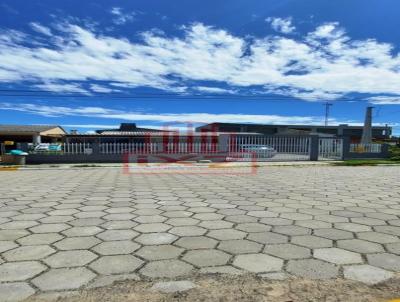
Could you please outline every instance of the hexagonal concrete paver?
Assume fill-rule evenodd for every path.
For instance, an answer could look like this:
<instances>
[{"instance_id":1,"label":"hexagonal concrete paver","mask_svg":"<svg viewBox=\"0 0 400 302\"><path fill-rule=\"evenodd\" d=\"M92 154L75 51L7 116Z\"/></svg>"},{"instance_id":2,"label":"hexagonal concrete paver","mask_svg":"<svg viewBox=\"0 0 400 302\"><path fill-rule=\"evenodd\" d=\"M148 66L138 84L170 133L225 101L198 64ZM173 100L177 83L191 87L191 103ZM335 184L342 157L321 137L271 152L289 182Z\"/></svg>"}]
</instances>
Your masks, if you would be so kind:
<instances>
[{"instance_id":1,"label":"hexagonal concrete paver","mask_svg":"<svg viewBox=\"0 0 400 302\"><path fill-rule=\"evenodd\" d=\"M233 265L248 271L251 272L258 273L276 271L281 271L283 264L283 260L268 255L262 254L246 254L237 256L236 256L233 262Z\"/></svg>"},{"instance_id":2,"label":"hexagonal concrete paver","mask_svg":"<svg viewBox=\"0 0 400 302\"><path fill-rule=\"evenodd\" d=\"M217 220L221 221L220 220L225 216L220 214L214 213L199 213L194 215L193 214L193 218L197 219L201 221Z\"/></svg>"},{"instance_id":3,"label":"hexagonal concrete paver","mask_svg":"<svg viewBox=\"0 0 400 302\"><path fill-rule=\"evenodd\" d=\"M88 249L97 244L101 242L100 240L92 236L90 237L69 237L55 243L54 244L55 247L60 250L75 250Z\"/></svg>"},{"instance_id":4,"label":"hexagonal concrete paver","mask_svg":"<svg viewBox=\"0 0 400 302\"><path fill-rule=\"evenodd\" d=\"M248 235L247 239L250 240L260 243L265 244L271 244L284 243L288 242L289 238L287 236L270 232L263 232L261 233L252 233Z\"/></svg>"},{"instance_id":5,"label":"hexagonal concrete paver","mask_svg":"<svg viewBox=\"0 0 400 302\"><path fill-rule=\"evenodd\" d=\"M385 221L380 219L365 217L355 217L357 218L353 218L349 219L354 223L367 225L372 226L382 225L386 225Z\"/></svg>"},{"instance_id":6,"label":"hexagonal concrete paver","mask_svg":"<svg viewBox=\"0 0 400 302\"><path fill-rule=\"evenodd\" d=\"M363 232L370 231L371 229L371 227L365 225L353 223L335 223L334 226L337 229L343 230L351 232Z\"/></svg>"},{"instance_id":7,"label":"hexagonal concrete paver","mask_svg":"<svg viewBox=\"0 0 400 302\"><path fill-rule=\"evenodd\" d=\"M18 246L15 242L11 241L0 241L0 253L3 253L4 252L18 247L19 245Z\"/></svg>"},{"instance_id":8,"label":"hexagonal concrete paver","mask_svg":"<svg viewBox=\"0 0 400 302\"><path fill-rule=\"evenodd\" d=\"M400 242L396 242L398 243L392 243L386 244L386 247L389 252L395 254L400 255Z\"/></svg>"},{"instance_id":9,"label":"hexagonal concrete paver","mask_svg":"<svg viewBox=\"0 0 400 302\"><path fill-rule=\"evenodd\" d=\"M134 227L135 230L142 233L147 233L164 232L170 229L171 227L170 225L163 223L150 223L146 224L139 224L138 226Z\"/></svg>"},{"instance_id":10,"label":"hexagonal concrete paver","mask_svg":"<svg viewBox=\"0 0 400 302\"><path fill-rule=\"evenodd\" d=\"M378 254L371 254L367 255L367 259L368 263L374 266L389 270L391 271L400 272L400 256L394 255L395 254L384 253L380 253Z\"/></svg>"},{"instance_id":11,"label":"hexagonal concrete paver","mask_svg":"<svg viewBox=\"0 0 400 302\"><path fill-rule=\"evenodd\" d=\"M291 238L291 242L298 245L313 249L316 248L332 247L333 243L332 240L326 239L324 238L311 235L304 235L302 236L294 236Z\"/></svg>"},{"instance_id":12,"label":"hexagonal concrete paver","mask_svg":"<svg viewBox=\"0 0 400 302\"><path fill-rule=\"evenodd\" d=\"M148 277L155 278L174 278L187 275L193 270L193 266L189 264L179 260L161 260L159 261L153 261L146 264L140 271L140 273Z\"/></svg>"},{"instance_id":13,"label":"hexagonal concrete paver","mask_svg":"<svg viewBox=\"0 0 400 302\"><path fill-rule=\"evenodd\" d=\"M362 258L360 254L341 249L337 248L323 248L319 249L315 249L314 252L314 257L325 261L337 264L344 264L363 263Z\"/></svg>"},{"instance_id":14,"label":"hexagonal concrete paver","mask_svg":"<svg viewBox=\"0 0 400 302\"><path fill-rule=\"evenodd\" d=\"M166 217L159 215L152 215L150 216L140 216L135 218L134 221L138 222L139 223L159 223L164 222L168 219Z\"/></svg>"},{"instance_id":15,"label":"hexagonal concrete paver","mask_svg":"<svg viewBox=\"0 0 400 302\"><path fill-rule=\"evenodd\" d=\"M229 261L230 257L230 255L229 255L224 252L212 249L208 250L198 250L190 251L185 254L182 259L196 266L201 267L211 266L224 265Z\"/></svg>"},{"instance_id":16,"label":"hexagonal concrete paver","mask_svg":"<svg viewBox=\"0 0 400 302\"><path fill-rule=\"evenodd\" d=\"M311 257L311 253L310 249L296 245L288 243L284 244L282 244L266 245L263 252L277 257L280 258L288 260L291 259L300 259L309 258Z\"/></svg>"},{"instance_id":17,"label":"hexagonal concrete paver","mask_svg":"<svg viewBox=\"0 0 400 302\"><path fill-rule=\"evenodd\" d=\"M175 245L188 249L211 249L215 247L217 245L218 241L214 239L203 236L196 236L192 237L185 237L181 238L175 242Z\"/></svg>"},{"instance_id":18,"label":"hexagonal concrete paver","mask_svg":"<svg viewBox=\"0 0 400 302\"><path fill-rule=\"evenodd\" d=\"M148 234L143 234L135 238L134 241L144 245L155 245L170 244L175 241L178 237L172 234L166 233L150 233Z\"/></svg>"},{"instance_id":19,"label":"hexagonal concrete paver","mask_svg":"<svg viewBox=\"0 0 400 302\"><path fill-rule=\"evenodd\" d=\"M73 267L83 266L97 258L97 255L89 251L85 250L72 250L70 251L61 251L43 260L49 266L54 268Z\"/></svg>"},{"instance_id":20,"label":"hexagonal concrete paver","mask_svg":"<svg viewBox=\"0 0 400 302\"><path fill-rule=\"evenodd\" d=\"M79 237L92 236L97 234L101 232L102 230L101 228L94 226L75 226L77 227L73 227L67 230L62 232L65 236L72 237Z\"/></svg>"},{"instance_id":21,"label":"hexagonal concrete paver","mask_svg":"<svg viewBox=\"0 0 400 302\"><path fill-rule=\"evenodd\" d=\"M231 229L222 229L220 230L213 230L208 233L207 236L220 240L227 240L242 239L247 235L245 232L237 230Z\"/></svg>"},{"instance_id":22,"label":"hexagonal concrete paver","mask_svg":"<svg viewBox=\"0 0 400 302\"><path fill-rule=\"evenodd\" d=\"M69 225L61 223L57 224L53 224L49 223L50 224L44 224L38 225L34 227L30 228L31 232L36 233L57 233L68 229L71 228Z\"/></svg>"},{"instance_id":23,"label":"hexagonal concrete paver","mask_svg":"<svg viewBox=\"0 0 400 302\"><path fill-rule=\"evenodd\" d=\"M257 222L258 219L255 217L250 216L246 215L229 215L231 216L226 216L225 220L234 223L244 223Z\"/></svg>"},{"instance_id":24,"label":"hexagonal concrete paver","mask_svg":"<svg viewBox=\"0 0 400 302\"><path fill-rule=\"evenodd\" d=\"M336 245L340 248L359 253L375 253L384 252L384 249L382 245L375 243L363 240L357 239L351 239L347 240L338 240Z\"/></svg>"},{"instance_id":25,"label":"hexagonal concrete paver","mask_svg":"<svg viewBox=\"0 0 400 302\"><path fill-rule=\"evenodd\" d=\"M183 252L184 250L181 248L176 247L172 245L160 245L156 246L147 246L143 247L135 253L138 256L147 260L160 260L171 259L179 257Z\"/></svg>"},{"instance_id":26,"label":"hexagonal concrete paver","mask_svg":"<svg viewBox=\"0 0 400 302\"><path fill-rule=\"evenodd\" d=\"M104 241L111 241L126 240L130 240L134 238L140 234L132 230L107 230L103 232L98 234L97 233L97 237Z\"/></svg>"},{"instance_id":27,"label":"hexagonal concrete paver","mask_svg":"<svg viewBox=\"0 0 400 302\"><path fill-rule=\"evenodd\" d=\"M246 240L225 240L227 241L223 241L218 245L218 249L222 250L231 254L238 254L253 253L257 253L261 251L262 247L262 245L258 243Z\"/></svg>"},{"instance_id":28,"label":"hexagonal concrete paver","mask_svg":"<svg viewBox=\"0 0 400 302\"><path fill-rule=\"evenodd\" d=\"M199 223L200 221L197 219L192 218L188 217L184 218L172 218L168 219L165 223L173 226L184 226L195 225Z\"/></svg>"},{"instance_id":29,"label":"hexagonal concrete paver","mask_svg":"<svg viewBox=\"0 0 400 302\"><path fill-rule=\"evenodd\" d=\"M225 229L230 228L234 225L232 224L234 223L221 220L210 220L206 221L203 221L199 223L199 226L204 228L212 230L217 229Z\"/></svg>"},{"instance_id":30,"label":"hexagonal concrete paver","mask_svg":"<svg viewBox=\"0 0 400 302\"><path fill-rule=\"evenodd\" d=\"M16 261L37 260L42 259L56 252L54 249L47 245L37 245L33 246L22 246L9 251L3 253L3 257L8 261Z\"/></svg>"},{"instance_id":31,"label":"hexagonal concrete paver","mask_svg":"<svg viewBox=\"0 0 400 302\"><path fill-rule=\"evenodd\" d=\"M81 267L79 268L70 268L52 269L32 280L33 284L43 291L58 290L74 290L79 288L85 285L97 276L92 272L85 268Z\"/></svg>"},{"instance_id":32,"label":"hexagonal concrete paver","mask_svg":"<svg viewBox=\"0 0 400 302\"><path fill-rule=\"evenodd\" d=\"M115 220L119 221L120 220L130 220L138 216L128 213L118 213L116 214L108 214L102 217L104 220L108 220L110 221Z\"/></svg>"},{"instance_id":33,"label":"hexagonal concrete paver","mask_svg":"<svg viewBox=\"0 0 400 302\"><path fill-rule=\"evenodd\" d=\"M0 225L0 229L7 230L12 230L32 228L31 229L32 232L36 232L37 229L38 231L38 232L42 229L41 225L39 229L33 227L38 225L38 222L34 221L9 221L11 222L4 223Z\"/></svg>"},{"instance_id":34,"label":"hexagonal concrete paver","mask_svg":"<svg viewBox=\"0 0 400 302\"><path fill-rule=\"evenodd\" d=\"M357 237L360 239L383 244L388 243L394 243L399 241L398 237L396 236L391 235L377 232L362 232L357 234Z\"/></svg>"},{"instance_id":35,"label":"hexagonal concrete paver","mask_svg":"<svg viewBox=\"0 0 400 302\"><path fill-rule=\"evenodd\" d=\"M331 225L333 224L325 222L316 220L300 220L302 221L297 221L296 220L295 225L301 226L306 228L315 229L329 228L333 226Z\"/></svg>"},{"instance_id":36,"label":"hexagonal concrete paver","mask_svg":"<svg viewBox=\"0 0 400 302\"><path fill-rule=\"evenodd\" d=\"M333 240L346 239L350 239L354 238L354 236L351 232L342 230L339 230L330 228L328 229L320 229L314 230L314 235L317 236Z\"/></svg>"},{"instance_id":37,"label":"hexagonal concrete paver","mask_svg":"<svg viewBox=\"0 0 400 302\"><path fill-rule=\"evenodd\" d=\"M388 280L394 276L394 274L388 271L373 266L367 265L353 265L344 267L344 276L345 278L361 282L372 285L378 283Z\"/></svg>"},{"instance_id":38,"label":"hexagonal concrete paver","mask_svg":"<svg viewBox=\"0 0 400 302\"><path fill-rule=\"evenodd\" d=\"M46 267L42 264L38 262L34 261L24 261L22 262L14 262L4 263L0 265L0 282L23 281L31 278L37 275L46 270Z\"/></svg>"},{"instance_id":39,"label":"hexagonal concrete paver","mask_svg":"<svg viewBox=\"0 0 400 302\"><path fill-rule=\"evenodd\" d=\"M207 230L201 227L197 226L177 226L179 227L174 227L169 230L169 232L178 236L199 236L204 235L207 231Z\"/></svg>"},{"instance_id":40,"label":"hexagonal concrete paver","mask_svg":"<svg viewBox=\"0 0 400 302\"><path fill-rule=\"evenodd\" d=\"M138 223L133 221L108 221L102 224L101 223L101 227L108 230L117 230L126 229L130 229L138 225Z\"/></svg>"},{"instance_id":41,"label":"hexagonal concrete paver","mask_svg":"<svg viewBox=\"0 0 400 302\"><path fill-rule=\"evenodd\" d=\"M44 234L34 234L18 239L17 242L22 245L40 245L51 244L60 240L64 238L64 237L56 233L46 233Z\"/></svg>"},{"instance_id":42,"label":"hexagonal concrete paver","mask_svg":"<svg viewBox=\"0 0 400 302\"><path fill-rule=\"evenodd\" d=\"M338 269L335 265L318 260L314 259L303 259L301 260L291 260L288 262L287 269L288 272L296 276L301 277L313 279L325 279L336 278L338 275Z\"/></svg>"},{"instance_id":43,"label":"hexagonal concrete paver","mask_svg":"<svg viewBox=\"0 0 400 302\"><path fill-rule=\"evenodd\" d=\"M379 232L387 234L396 236L400 236L400 227L394 226L377 226L373 228L375 229L374 230Z\"/></svg>"},{"instance_id":44,"label":"hexagonal concrete paver","mask_svg":"<svg viewBox=\"0 0 400 302\"><path fill-rule=\"evenodd\" d=\"M307 228L299 226L290 225L288 226L275 226L272 230L272 232L278 233L280 234L292 236L301 235L306 235L311 234L311 230Z\"/></svg>"},{"instance_id":45,"label":"hexagonal concrete paver","mask_svg":"<svg viewBox=\"0 0 400 302\"><path fill-rule=\"evenodd\" d=\"M8 302L15 301L21 301L29 297L35 293L35 291L31 286L26 283L20 282L16 282L18 283L8 283L0 284L0 301Z\"/></svg>"},{"instance_id":46,"label":"hexagonal concrete paver","mask_svg":"<svg viewBox=\"0 0 400 302\"><path fill-rule=\"evenodd\" d=\"M103 242L92 248L92 251L102 255L115 255L130 254L140 248L140 245L132 241L126 240L127 241L120 240L122 241L111 241Z\"/></svg>"},{"instance_id":47,"label":"hexagonal concrete paver","mask_svg":"<svg viewBox=\"0 0 400 302\"><path fill-rule=\"evenodd\" d=\"M235 229L240 230L246 232L252 233L257 232L265 232L270 231L272 227L264 224L258 223L241 223L243 224L238 224L235 228Z\"/></svg>"},{"instance_id":48,"label":"hexagonal concrete paver","mask_svg":"<svg viewBox=\"0 0 400 302\"><path fill-rule=\"evenodd\" d=\"M244 271L233 267L234 266L226 265L224 266L220 266L204 267L199 270L199 273L210 274L218 274L235 275L239 275L244 273Z\"/></svg>"},{"instance_id":49,"label":"hexagonal concrete paver","mask_svg":"<svg viewBox=\"0 0 400 302\"><path fill-rule=\"evenodd\" d=\"M138 268L145 262L131 255L119 255L117 256L103 256L98 259L90 264L90 268L101 274L118 274L134 272Z\"/></svg>"}]
</instances>

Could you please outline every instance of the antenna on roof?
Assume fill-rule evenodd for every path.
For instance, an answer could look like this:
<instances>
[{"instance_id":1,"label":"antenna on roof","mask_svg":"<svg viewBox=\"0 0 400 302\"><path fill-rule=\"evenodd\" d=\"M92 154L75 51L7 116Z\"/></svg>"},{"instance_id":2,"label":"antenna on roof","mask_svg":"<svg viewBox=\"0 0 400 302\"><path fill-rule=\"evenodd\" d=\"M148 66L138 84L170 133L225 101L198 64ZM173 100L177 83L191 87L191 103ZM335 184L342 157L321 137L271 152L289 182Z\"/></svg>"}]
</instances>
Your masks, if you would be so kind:
<instances>
[{"instance_id":1,"label":"antenna on roof","mask_svg":"<svg viewBox=\"0 0 400 302\"><path fill-rule=\"evenodd\" d=\"M329 121L330 107L334 104L327 102L324 104L325 108L325 126L328 126Z\"/></svg>"}]
</instances>

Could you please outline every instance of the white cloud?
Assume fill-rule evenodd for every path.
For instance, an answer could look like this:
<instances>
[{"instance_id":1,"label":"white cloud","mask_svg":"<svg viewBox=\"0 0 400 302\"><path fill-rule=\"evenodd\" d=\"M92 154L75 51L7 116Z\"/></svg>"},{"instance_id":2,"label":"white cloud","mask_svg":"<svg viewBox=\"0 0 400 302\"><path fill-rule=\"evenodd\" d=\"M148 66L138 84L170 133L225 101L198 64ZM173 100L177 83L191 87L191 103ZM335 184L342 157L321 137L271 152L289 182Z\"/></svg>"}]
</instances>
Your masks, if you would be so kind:
<instances>
[{"instance_id":1,"label":"white cloud","mask_svg":"<svg viewBox=\"0 0 400 302\"><path fill-rule=\"evenodd\" d=\"M99 107L79 107L73 108L61 106L54 106L31 104L24 104L0 103L0 110L17 111L48 117L74 116L85 117L99 118L116 120L139 121L156 122L161 124L166 123L178 124L180 123L184 125L191 123L195 124L202 123L222 122L229 123L251 123L274 124L323 124L324 117L312 116L292 116L253 114L239 114L223 113L219 114L203 113L181 113L177 114L173 113L145 113L138 111L124 111ZM345 121L337 121L331 118L331 124L347 123Z\"/></svg>"},{"instance_id":2,"label":"white cloud","mask_svg":"<svg viewBox=\"0 0 400 302\"><path fill-rule=\"evenodd\" d=\"M398 96L378 96L369 98L367 99L371 102L370 103L381 105L400 105L400 95Z\"/></svg>"},{"instance_id":3,"label":"white cloud","mask_svg":"<svg viewBox=\"0 0 400 302\"><path fill-rule=\"evenodd\" d=\"M249 41L243 37L235 36L224 30L198 24L183 28L183 37L166 36L156 31L143 32L141 42L132 42L127 39L108 36L96 32L94 28L89 29L74 25L66 25L61 29L53 30L53 35L43 46L43 41L21 32L10 30L0 31L0 81L16 83L24 82L47 90L52 89L57 92L76 89L86 90L83 84L98 81L111 85L101 88L92 85L93 90L111 90L110 86L126 89L138 87L150 87L167 91L182 92L199 87L210 94L211 85L220 85L235 92L247 88L259 94L272 92L304 99L314 100L323 98L332 99L351 93L360 93L372 96L386 94L400 95L400 55L394 51L393 45L372 40L352 40L337 23L329 23L321 25L301 38L290 38L279 36L270 36Z\"/></svg>"},{"instance_id":4,"label":"white cloud","mask_svg":"<svg viewBox=\"0 0 400 302\"><path fill-rule=\"evenodd\" d=\"M113 7L110 12L114 17L113 22L118 25L122 25L126 23L131 22L135 20L136 13L134 12L123 12L122 8L118 7Z\"/></svg>"},{"instance_id":5,"label":"white cloud","mask_svg":"<svg viewBox=\"0 0 400 302\"><path fill-rule=\"evenodd\" d=\"M292 18L284 18L274 17L270 17L265 20L270 23L272 28L276 31L281 33L288 34L294 32L296 28L292 25Z\"/></svg>"},{"instance_id":6,"label":"white cloud","mask_svg":"<svg viewBox=\"0 0 400 302\"><path fill-rule=\"evenodd\" d=\"M74 92L76 93L89 94L87 90L82 88L79 84L69 83L61 83L45 82L47 83L35 85L35 87L39 88L39 89L48 91L64 93L66 92L70 93Z\"/></svg>"},{"instance_id":7,"label":"white cloud","mask_svg":"<svg viewBox=\"0 0 400 302\"><path fill-rule=\"evenodd\" d=\"M115 129L119 128L119 125L112 125L94 124L63 124L62 127L71 128L75 128L92 129Z\"/></svg>"},{"instance_id":8,"label":"white cloud","mask_svg":"<svg viewBox=\"0 0 400 302\"><path fill-rule=\"evenodd\" d=\"M102 93L107 93L120 91L116 89L112 89L101 85L95 84L91 84L90 87L91 90L95 92Z\"/></svg>"},{"instance_id":9,"label":"white cloud","mask_svg":"<svg viewBox=\"0 0 400 302\"><path fill-rule=\"evenodd\" d=\"M216 87L198 86L199 87L195 87L195 89L202 92L206 92L216 94L230 94L235 93L235 91L230 89L225 89Z\"/></svg>"},{"instance_id":10,"label":"white cloud","mask_svg":"<svg viewBox=\"0 0 400 302\"><path fill-rule=\"evenodd\" d=\"M50 29L49 28L42 25L38 23L34 22L33 21L30 25L34 31L35 31L39 33L43 34L47 36L52 36L52 33Z\"/></svg>"}]
</instances>

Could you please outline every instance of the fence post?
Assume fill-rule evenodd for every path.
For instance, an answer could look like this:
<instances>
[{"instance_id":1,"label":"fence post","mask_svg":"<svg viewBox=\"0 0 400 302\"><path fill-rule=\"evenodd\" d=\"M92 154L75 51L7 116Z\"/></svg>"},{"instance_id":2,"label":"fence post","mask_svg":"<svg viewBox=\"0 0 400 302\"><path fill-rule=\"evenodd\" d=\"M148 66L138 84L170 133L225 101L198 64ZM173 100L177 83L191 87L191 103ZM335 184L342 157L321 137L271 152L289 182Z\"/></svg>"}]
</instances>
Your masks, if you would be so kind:
<instances>
[{"instance_id":1,"label":"fence post","mask_svg":"<svg viewBox=\"0 0 400 302\"><path fill-rule=\"evenodd\" d=\"M342 137L343 143L343 147L342 145L343 150L342 155L342 160L349 158L350 149L351 141L350 137Z\"/></svg>"},{"instance_id":2,"label":"fence post","mask_svg":"<svg viewBox=\"0 0 400 302\"><path fill-rule=\"evenodd\" d=\"M228 148L229 135L227 134L220 134L218 138L218 152L227 152L229 151Z\"/></svg>"},{"instance_id":3,"label":"fence post","mask_svg":"<svg viewBox=\"0 0 400 302\"><path fill-rule=\"evenodd\" d=\"M381 148L382 148L381 150L381 154L382 154L384 158L388 158L390 157L389 144L383 144Z\"/></svg>"},{"instance_id":4,"label":"fence post","mask_svg":"<svg viewBox=\"0 0 400 302\"><path fill-rule=\"evenodd\" d=\"M100 154L100 144L98 142L94 142L93 144L92 142L92 150L93 154Z\"/></svg>"},{"instance_id":5,"label":"fence post","mask_svg":"<svg viewBox=\"0 0 400 302\"><path fill-rule=\"evenodd\" d=\"M313 161L318 161L319 153L319 136L317 135L311 135L310 138L310 160Z\"/></svg>"}]
</instances>

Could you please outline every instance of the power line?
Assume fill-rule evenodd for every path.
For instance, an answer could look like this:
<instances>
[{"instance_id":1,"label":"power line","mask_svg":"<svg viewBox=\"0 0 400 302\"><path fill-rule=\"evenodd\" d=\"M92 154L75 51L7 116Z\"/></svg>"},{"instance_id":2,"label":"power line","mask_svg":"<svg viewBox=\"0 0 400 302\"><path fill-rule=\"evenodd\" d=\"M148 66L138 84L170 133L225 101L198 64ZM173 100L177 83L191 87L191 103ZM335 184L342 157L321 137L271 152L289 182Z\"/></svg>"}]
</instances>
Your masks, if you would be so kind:
<instances>
[{"instance_id":1,"label":"power line","mask_svg":"<svg viewBox=\"0 0 400 302\"><path fill-rule=\"evenodd\" d=\"M96 93L84 94L74 93L76 94L68 93L57 93L53 91L29 90L22 90L0 89L0 97L27 97L60 98L93 98L126 99L161 99L172 98L175 100L194 100L198 99L202 100L207 99L241 100L245 99L248 100L277 101L299 101L322 102L318 99L303 99L291 96L279 96L265 95L243 94L193 94L155 93L141 93L127 94L105 93ZM333 101L337 102L363 102L366 100L343 97Z\"/></svg>"}]
</instances>

